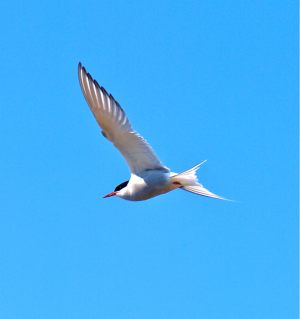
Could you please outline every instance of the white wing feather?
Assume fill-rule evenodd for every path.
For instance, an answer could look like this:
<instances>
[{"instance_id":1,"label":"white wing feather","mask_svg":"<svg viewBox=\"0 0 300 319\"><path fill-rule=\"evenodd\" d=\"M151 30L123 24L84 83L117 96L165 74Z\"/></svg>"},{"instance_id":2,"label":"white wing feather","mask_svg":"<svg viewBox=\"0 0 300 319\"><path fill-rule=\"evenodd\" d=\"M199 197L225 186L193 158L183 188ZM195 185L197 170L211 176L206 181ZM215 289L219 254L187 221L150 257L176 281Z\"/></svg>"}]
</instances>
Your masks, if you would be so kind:
<instances>
[{"instance_id":1,"label":"white wing feather","mask_svg":"<svg viewBox=\"0 0 300 319\"><path fill-rule=\"evenodd\" d=\"M157 157L149 144L145 140L143 137L133 130L124 111L112 95L107 93L106 90L97 83L79 62L78 71L78 75L82 91L89 106L102 130L102 134L115 145L125 158L130 168L131 172L138 175L141 172L145 170L159 169L160 170L169 171L169 169L163 165Z\"/></svg>"}]
</instances>

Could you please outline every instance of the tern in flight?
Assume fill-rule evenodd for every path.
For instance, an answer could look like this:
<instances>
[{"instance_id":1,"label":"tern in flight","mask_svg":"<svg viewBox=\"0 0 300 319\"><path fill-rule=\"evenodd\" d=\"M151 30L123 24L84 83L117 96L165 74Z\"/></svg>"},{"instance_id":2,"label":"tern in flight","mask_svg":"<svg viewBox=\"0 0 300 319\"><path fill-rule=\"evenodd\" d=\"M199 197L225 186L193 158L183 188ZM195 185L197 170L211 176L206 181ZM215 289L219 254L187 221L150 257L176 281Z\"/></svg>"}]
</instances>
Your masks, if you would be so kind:
<instances>
[{"instance_id":1,"label":"tern in flight","mask_svg":"<svg viewBox=\"0 0 300 319\"><path fill-rule=\"evenodd\" d=\"M133 129L124 111L114 97L98 84L80 63L78 64L78 73L80 85L84 96L96 120L101 128L103 136L113 143L115 147L119 150L126 160L129 166L131 173L130 179L120 184L110 193L104 196L104 198L115 196L128 200L135 201L145 200L171 191L176 189L180 189L200 195L218 199L224 199L203 187L197 180L196 172L205 161L181 173L175 173L162 164L147 141Z\"/></svg>"}]
</instances>

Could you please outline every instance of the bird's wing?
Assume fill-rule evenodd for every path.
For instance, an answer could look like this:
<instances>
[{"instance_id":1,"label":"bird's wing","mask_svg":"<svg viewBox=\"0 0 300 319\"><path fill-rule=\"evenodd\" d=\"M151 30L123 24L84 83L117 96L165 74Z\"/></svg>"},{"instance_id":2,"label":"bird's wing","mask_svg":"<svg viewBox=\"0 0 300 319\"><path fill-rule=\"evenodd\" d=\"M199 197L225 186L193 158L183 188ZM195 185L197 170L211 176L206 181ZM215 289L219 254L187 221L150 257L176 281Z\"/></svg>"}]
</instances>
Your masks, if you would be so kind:
<instances>
[{"instance_id":1,"label":"bird's wing","mask_svg":"<svg viewBox=\"0 0 300 319\"><path fill-rule=\"evenodd\" d=\"M151 147L142 136L133 130L124 111L112 95L107 93L106 90L97 83L79 62L78 69L78 75L82 91L89 106L102 130L102 134L115 145L125 158L127 161L132 173L137 174L145 170L158 169L168 171L170 170L162 164L155 154Z\"/></svg>"}]
</instances>

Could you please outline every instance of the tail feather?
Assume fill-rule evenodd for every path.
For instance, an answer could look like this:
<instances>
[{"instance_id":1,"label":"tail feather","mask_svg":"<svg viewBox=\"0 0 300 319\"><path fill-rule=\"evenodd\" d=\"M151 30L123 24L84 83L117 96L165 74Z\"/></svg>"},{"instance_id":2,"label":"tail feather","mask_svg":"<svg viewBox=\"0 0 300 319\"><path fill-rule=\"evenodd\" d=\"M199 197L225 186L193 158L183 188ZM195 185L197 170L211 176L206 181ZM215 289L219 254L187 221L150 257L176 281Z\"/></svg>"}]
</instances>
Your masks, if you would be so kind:
<instances>
[{"instance_id":1,"label":"tail feather","mask_svg":"<svg viewBox=\"0 0 300 319\"><path fill-rule=\"evenodd\" d=\"M211 192L205 188L201 185L196 185L194 186L188 186L182 187L182 189L192 193L208 197L222 200L226 200L226 199L222 197Z\"/></svg>"},{"instance_id":2,"label":"tail feather","mask_svg":"<svg viewBox=\"0 0 300 319\"><path fill-rule=\"evenodd\" d=\"M205 160L188 170L178 174L175 174L172 178L172 182L180 184L181 186L180 188L186 191L194 193L200 195L213 198L222 200L226 200L226 199L222 197L211 192L205 188L198 181L198 179L196 173L199 168L207 161Z\"/></svg>"},{"instance_id":3,"label":"tail feather","mask_svg":"<svg viewBox=\"0 0 300 319\"><path fill-rule=\"evenodd\" d=\"M188 175L192 174L195 175L197 171L200 167L201 166L206 162L208 161L206 160L205 160L200 163L191 168L190 169L183 172L179 174L176 175Z\"/></svg>"}]
</instances>

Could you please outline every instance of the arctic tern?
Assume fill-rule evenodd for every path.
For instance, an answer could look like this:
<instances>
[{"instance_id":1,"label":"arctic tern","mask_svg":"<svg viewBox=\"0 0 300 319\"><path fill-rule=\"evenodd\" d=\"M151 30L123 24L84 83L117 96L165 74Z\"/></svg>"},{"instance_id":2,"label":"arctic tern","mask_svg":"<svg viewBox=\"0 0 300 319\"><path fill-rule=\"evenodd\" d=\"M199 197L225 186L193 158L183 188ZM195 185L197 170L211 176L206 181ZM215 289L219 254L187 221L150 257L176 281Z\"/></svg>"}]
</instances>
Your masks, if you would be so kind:
<instances>
[{"instance_id":1,"label":"arctic tern","mask_svg":"<svg viewBox=\"0 0 300 319\"><path fill-rule=\"evenodd\" d=\"M177 173L171 172L169 168L163 165L145 139L133 129L124 111L117 101L101 86L92 77L79 62L78 69L78 75L81 88L84 96L96 120L101 128L103 136L113 143L115 147L119 150L126 160L129 166L131 173L130 179L116 186L115 190L104 196L106 198L116 196L126 200L137 201L146 200L151 198L171 191L176 189L180 189L200 195L218 199L225 199L209 191L200 184L196 175L196 172L205 161L181 173Z\"/></svg>"}]
</instances>

